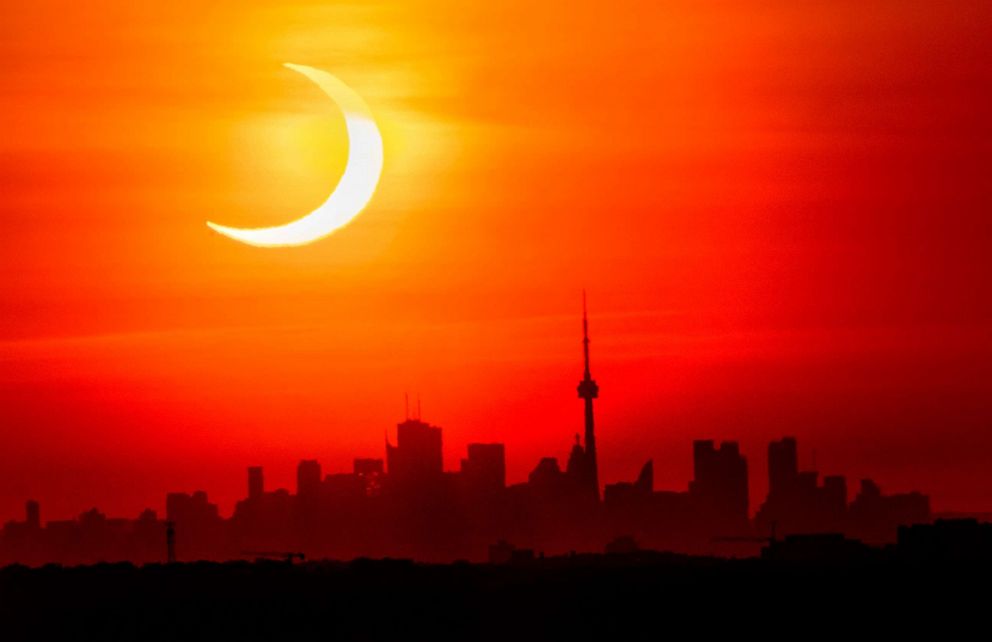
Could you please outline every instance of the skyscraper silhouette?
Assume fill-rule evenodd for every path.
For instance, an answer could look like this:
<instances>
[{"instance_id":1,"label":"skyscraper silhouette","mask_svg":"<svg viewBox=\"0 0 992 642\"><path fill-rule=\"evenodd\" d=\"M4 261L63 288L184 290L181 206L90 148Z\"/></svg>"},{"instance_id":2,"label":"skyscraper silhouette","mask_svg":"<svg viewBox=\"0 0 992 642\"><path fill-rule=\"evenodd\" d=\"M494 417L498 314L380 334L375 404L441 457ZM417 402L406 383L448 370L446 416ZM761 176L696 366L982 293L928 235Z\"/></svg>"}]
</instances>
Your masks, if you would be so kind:
<instances>
[{"instance_id":1,"label":"skyscraper silhouette","mask_svg":"<svg viewBox=\"0 0 992 642\"><path fill-rule=\"evenodd\" d=\"M793 494L797 483L798 469L797 443L794 437L786 437L778 441L769 442L768 452L769 495L777 499L789 497Z\"/></svg>"},{"instance_id":2,"label":"skyscraper silhouette","mask_svg":"<svg viewBox=\"0 0 992 642\"><path fill-rule=\"evenodd\" d=\"M316 460L303 460L298 464L297 471L297 494L304 497L314 497L319 494L322 476L322 471L320 463Z\"/></svg>"},{"instance_id":3,"label":"skyscraper silhouette","mask_svg":"<svg viewBox=\"0 0 992 642\"><path fill-rule=\"evenodd\" d=\"M502 491L505 487L505 446L501 443L472 443L467 446L467 458L461 460L461 472L465 485L477 494L486 493L496 493Z\"/></svg>"},{"instance_id":4,"label":"skyscraper silhouette","mask_svg":"<svg viewBox=\"0 0 992 642\"><path fill-rule=\"evenodd\" d=\"M401 482L434 480L443 475L442 442L441 429L430 425L418 419L408 419L397 426L397 446L386 443L387 457L387 468L389 476Z\"/></svg>"},{"instance_id":5,"label":"skyscraper silhouette","mask_svg":"<svg viewBox=\"0 0 992 642\"><path fill-rule=\"evenodd\" d=\"M725 441L717 447L713 440L695 440L693 444L693 460L694 478L690 483L690 496L694 499L699 515L705 522L708 531L723 534L739 534L747 531L748 517L748 476L746 459L740 454L738 442Z\"/></svg>"},{"instance_id":6,"label":"skyscraper silhouette","mask_svg":"<svg viewBox=\"0 0 992 642\"><path fill-rule=\"evenodd\" d=\"M248 499L259 500L264 493L264 475L262 466L252 466L248 468Z\"/></svg>"},{"instance_id":7,"label":"skyscraper silhouette","mask_svg":"<svg viewBox=\"0 0 992 642\"><path fill-rule=\"evenodd\" d=\"M28 528L36 530L41 528L40 511L40 505L38 501L34 500L28 500L25 506L26 520L25 522Z\"/></svg>"},{"instance_id":8,"label":"skyscraper silhouette","mask_svg":"<svg viewBox=\"0 0 992 642\"><path fill-rule=\"evenodd\" d=\"M577 389L579 397L584 400L585 438L585 474L583 482L589 493L598 500L599 494L597 455L594 427L594 421L593 400L597 398L599 390L598 385L591 377L590 366L588 322L585 291L583 293L583 339L584 361L584 376Z\"/></svg>"}]
</instances>

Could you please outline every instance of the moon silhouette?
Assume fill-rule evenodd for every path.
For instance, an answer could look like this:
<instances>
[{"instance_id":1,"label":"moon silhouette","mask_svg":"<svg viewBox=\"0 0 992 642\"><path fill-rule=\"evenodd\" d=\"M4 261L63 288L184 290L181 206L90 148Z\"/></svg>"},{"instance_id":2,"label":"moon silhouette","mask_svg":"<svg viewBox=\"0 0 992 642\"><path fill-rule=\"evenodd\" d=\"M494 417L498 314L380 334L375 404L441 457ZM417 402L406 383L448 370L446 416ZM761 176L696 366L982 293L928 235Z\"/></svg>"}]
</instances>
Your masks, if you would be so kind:
<instances>
[{"instance_id":1,"label":"moon silhouette","mask_svg":"<svg viewBox=\"0 0 992 642\"><path fill-rule=\"evenodd\" d=\"M276 247L304 245L325 237L348 224L364 209L373 196L381 174L383 163L383 148L381 135L368 106L360 96L344 83L330 73L311 67L287 63L285 66L306 76L335 102L344 115L349 144L349 150L345 169L337 185L325 201L315 210L303 217L282 225L259 228L243 228L229 227L208 221L207 225L217 232L242 243L262 247Z\"/></svg>"}]
</instances>

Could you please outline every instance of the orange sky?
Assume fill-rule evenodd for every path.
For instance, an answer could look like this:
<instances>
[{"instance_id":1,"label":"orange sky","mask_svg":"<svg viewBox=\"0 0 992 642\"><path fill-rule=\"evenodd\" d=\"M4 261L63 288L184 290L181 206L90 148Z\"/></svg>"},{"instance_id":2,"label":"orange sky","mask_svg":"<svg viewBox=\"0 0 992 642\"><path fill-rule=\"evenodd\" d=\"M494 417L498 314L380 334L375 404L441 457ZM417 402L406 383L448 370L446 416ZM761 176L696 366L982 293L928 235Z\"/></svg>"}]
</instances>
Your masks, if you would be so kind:
<instances>
[{"instance_id":1,"label":"orange sky","mask_svg":"<svg viewBox=\"0 0 992 642\"><path fill-rule=\"evenodd\" d=\"M453 469L469 441L505 440L511 481L521 480L543 453L563 456L580 424L580 292L590 292L602 478L631 478L648 455L655 458L659 487L682 488L690 475L691 438L738 438L750 460L755 498L764 488L764 442L787 433L799 436L805 463L856 478L873 474L886 490L928 489L937 509L992 509L992 293L989 259L992 242L992 62L987 35L992 8L981 0L800 3L780 1L559 3L503 2L482 6L445 0L300 4L254 2L70 3L41 1L0 6L0 432L0 519L14 517L27 496L41 499L46 517L68 517L96 504L117 515L162 506L165 491L206 488L226 512L243 491L244 466L264 464L271 484L290 484L297 459L317 456L328 470L347 469L352 456L382 455L383 432L402 419L404 391L423 396L424 418L445 428L446 460ZM385 171L371 206L345 230L305 248L266 250L239 245L206 229L205 219L233 225L278 225L322 202L344 167L344 123L318 89L280 64L289 61L327 69L354 87L373 109L385 139Z\"/></svg>"}]
</instances>

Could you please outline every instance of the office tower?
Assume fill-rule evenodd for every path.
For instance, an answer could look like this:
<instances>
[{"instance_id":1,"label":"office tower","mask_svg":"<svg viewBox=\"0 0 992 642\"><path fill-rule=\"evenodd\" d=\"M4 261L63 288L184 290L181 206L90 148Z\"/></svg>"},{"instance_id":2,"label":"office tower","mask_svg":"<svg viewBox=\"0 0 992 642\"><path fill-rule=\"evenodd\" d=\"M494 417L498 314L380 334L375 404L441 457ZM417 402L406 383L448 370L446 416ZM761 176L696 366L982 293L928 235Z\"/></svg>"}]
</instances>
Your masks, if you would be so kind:
<instances>
[{"instance_id":1,"label":"office tower","mask_svg":"<svg viewBox=\"0 0 992 642\"><path fill-rule=\"evenodd\" d=\"M712 440L699 440L694 442L694 479L690 485L690 492L700 508L719 527L731 528L741 524L746 524L748 519L748 484L746 459L740 455L738 443L734 442L723 442L717 450Z\"/></svg>"},{"instance_id":2,"label":"office tower","mask_svg":"<svg viewBox=\"0 0 992 642\"><path fill-rule=\"evenodd\" d=\"M31 529L40 529L41 524L40 521L40 506L38 502L34 500L28 500L25 505L26 523L27 527Z\"/></svg>"},{"instance_id":3,"label":"office tower","mask_svg":"<svg viewBox=\"0 0 992 642\"><path fill-rule=\"evenodd\" d=\"M791 493L795 486L798 473L797 443L794 437L786 437L778 441L769 442L768 454L769 496L785 496Z\"/></svg>"},{"instance_id":4,"label":"office tower","mask_svg":"<svg viewBox=\"0 0 992 642\"><path fill-rule=\"evenodd\" d=\"M505 449L503 444L497 443L488 444L474 443L467 446L468 457L461 460L461 472L466 486L470 489L481 492L491 492L500 490L505 487Z\"/></svg>"},{"instance_id":5,"label":"office tower","mask_svg":"<svg viewBox=\"0 0 992 642\"><path fill-rule=\"evenodd\" d=\"M264 493L264 485L263 468L259 466L253 466L248 468L248 498L251 500L257 500L261 498Z\"/></svg>"},{"instance_id":6,"label":"office tower","mask_svg":"<svg viewBox=\"0 0 992 642\"><path fill-rule=\"evenodd\" d=\"M442 454L442 438L441 429L430 425L417 419L408 419L397 426L397 445L393 446L387 442L387 467L390 478L400 481L409 480L422 480L440 477L443 471Z\"/></svg>"},{"instance_id":7,"label":"office tower","mask_svg":"<svg viewBox=\"0 0 992 642\"><path fill-rule=\"evenodd\" d=\"M297 495L301 497L315 497L319 492L321 480L321 466L317 460L303 460L298 464L297 473Z\"/></svg>"}]
</instances>

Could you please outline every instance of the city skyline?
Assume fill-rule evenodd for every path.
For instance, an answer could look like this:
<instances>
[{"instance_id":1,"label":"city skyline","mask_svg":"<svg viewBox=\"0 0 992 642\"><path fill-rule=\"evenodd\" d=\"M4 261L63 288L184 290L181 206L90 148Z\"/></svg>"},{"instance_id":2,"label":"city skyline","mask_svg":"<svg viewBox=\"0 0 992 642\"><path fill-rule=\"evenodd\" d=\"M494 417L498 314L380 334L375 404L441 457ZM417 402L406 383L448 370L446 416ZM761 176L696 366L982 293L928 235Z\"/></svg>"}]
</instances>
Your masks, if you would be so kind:
<instances>
[{"instance_id":1,"label":"city skyline","mask_svg":"<svg viewBox=\"0 0 992 642\"><path fill-rule=\"evenodd\" d=\"M593 462L591 467L586 457L587 447L591 437L595 448L595 438L593 412L593 402L599 395L599 386L591 376L590 340L586 293L582 291L582 378L578 386L578 397L583 400L582 428L575 431L575 443L570 453L563 458L559 455L552 456L563 463L577 457L576 466L580 476L585 480L580 483L595 488L595 498L600 498L603 491L611 482L599 480L596 470L596 450L592 454ZM460 462L463 468L466 461L457 453L445 454L442 446L441 428L421 421L422 417L421 398L417 395L415 401L415 413L411 414L409 394L405 397L405 420L397 425L396 437L406 428L423 426L426 434L411 438L428 445L419 447L422 454L424 447L432 448L431 444L435 444L437 448L433 462L426 462L428 468L435 467L441 470L459 471L457 466L445 466L450 461ZM408 463L403 461L393 462L395 452L400 452L391 443L391 438L388 430L385 435L385 450L382 454L382 458L355 456L351 461L378 461L381 469L391 471L397 467L406 468L422 466L425 462L412 461ZM755 495L760 500L773 489L773 484L763 485L760 476L752 480L748 478L745 488L752 487L753 482L758 489L743 499L750 506L749 517L759 517L759 502L755 502ZM800 451L796 450L795 437L782 437L787 442L791 440L793 467L800 471L817 471L815 447L809 451L809 458L804 460ZM981 507L955 511L967 514L981 514L986 512ZM140 510L156 509L161 510L166 504L151 504L145 503ZM249 470L261 471L267 468L257 462L246 465ZM55 519L74 518L79 514L78 510L67 515L56 514ZM464 448L469 452L475 447L488 445L468 442ZM295 466L289 474L296 475L298 487L299 481L299 466ZM697 437L690 444L693 449L697 449L701 439ZM320 471L319 459L304 459L303 462L313 462ZM738 448L738 440L728 439L725 443L733 444L734 448ZM504 458L502 478L506 481L506 460ZM25 500L36 505L38 500L33 496ZM503 450L506 446L505 442L493 442ZM671 488L678 491L689 486L687 481L683 486ZM287 489L290 484L277 484L277 488ZM767 464L770 468L773 464L773 457L768 457ZM286 471L281 475L277 475L275 479L286 479ZM23 514L19 511L7 519L19 517ZM350 469L344 466L335 472L345 472ZM627 477L621 477L612 483L622 482ZM845 491L844 502L850 499ZM842 474L842 471L832 471L832 474ZM523 476L524 481L532 470ZM652 479L654 479L654 469L652 465ZM653 462L655 457L650 457L648 461ZM392 466L383 464L392 461ZM232 511L222 511L223 515ZM86 508L97 508L92 505Z\"/></svg>"},{"instance_id":2,"label":"city skyline","mask_svg":"<svg viewBox=\"0 0 992 642\"><path fill-rule=\"evenodd\" d=\"M285 557L347 560L356 557L405 557L425 561L481 560L488 547L490 563L518 550L541 554L633 552L646 544L646 550L721 556L755 555L771 542L802 547L803 540L789 542L790 536L825 537L819 545L830 546L830 538L841 537L860 546L894 545L902 528L948 518L932 512L928 496L919 492L888 494L872 479L862 479L851 493L846 477L798 467L796 438L786 437L768 444L769 493L758 507L748 506L748 462L733 441L696 440L693 444L694 477L683 491L654 488L653 460L648 459L635 479L604 484L604 498L590 497L584 478L586 472L578 436L565 467L554 457L541 458L525 482L507 484L505 476L504 444L470 444L458 471L444 471L440 460L441 429L413 417L397 425L397 446L387 443L383 458L355 458L351 471L324 471L318 460L300 460L293 489L267 487L263 466L247 466L243 495L230 516L222 515L205 490L167 493L164 516L149 508L133 519L107 516L95 506L68 520L45 520L38 501L25 501L23 520L8 520L0 530L0 562L84 564L102 561L160 562ZM368 518L360 545L339 538ZM531 512L523 531L515 522L520 497ZM414 511L402 520L399 534L387 532L384 525L410 509ZM506 539L508 532L524 538L522 549ZM976 513L954 518L987 519L987 514ZM508 499L516 507L506 512Z\"/></svg>"},{"instance_id":3,"label":"city skyline","mask_svg":"<svg viewBox=\"0 0 992 642\"><path fill-rule=\"evenodd\" d=\"M797 439L788 437L768 443L768 493L759 507L750 506L748 461L736 441L693 440L693 476L685 490L656 488L653 458L645 461L637 478L598 485L593 401L599 397L599 386L592 377L588 312L584 292L582 300L582 377L576 390L583 407L582 433L577 432L567 459L542 456L524 482L507 484L505 443L469 443L457 470L445 470L443 429L423 421L420 404L396 426L395 441L387 430L382 457L355 457L350 471L325 471L318 459L299 460L294 490L266 487L264 466L247 465L245 492L230 515L224 515L205 489L166 493L164 519L148 507L133 521L109 518L95 506L71 520L42 520L40 502L28 499L23 521L9 520L0 533L0 561L36 564L51 561L77 564L118 558L138 563L159 560L163 534L167 534L168 561L225 560L267 551L282 551L290 561L295 557L408 557L426 561L481 560L487 546L490 559L511 556L516 547L557 553L641 546L690 554L735 555L783 535L839 533L872 545L895 543L898 527L930 523L933 514L929 497L919 492L886 494L873 479L862 479L854 495L843 476L801 467Z\"/></svg>"}]
</instances>

